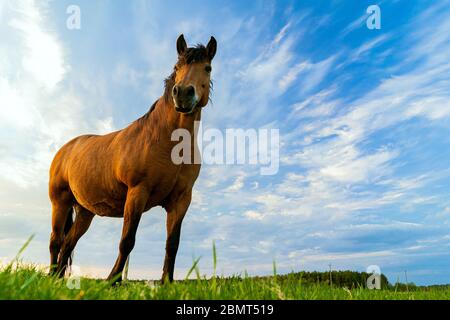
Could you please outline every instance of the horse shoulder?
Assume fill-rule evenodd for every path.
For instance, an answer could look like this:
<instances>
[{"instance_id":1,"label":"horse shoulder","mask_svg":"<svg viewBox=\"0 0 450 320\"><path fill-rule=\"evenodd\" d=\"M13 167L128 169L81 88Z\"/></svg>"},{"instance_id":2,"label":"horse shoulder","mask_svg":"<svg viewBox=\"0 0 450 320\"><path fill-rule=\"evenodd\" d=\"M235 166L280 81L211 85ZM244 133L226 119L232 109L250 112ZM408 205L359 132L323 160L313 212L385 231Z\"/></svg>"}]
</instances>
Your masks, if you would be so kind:
<instances>
[{"instance_id":1,"label":"horse shoulder","mask_svg":"<svg viewBox=\"0 0 450 320\"><path fill-rule=\"evenodd\" d=\"M120 133L120 134L111 146L114 151L114 156L112 162L113 171L117 179L129 187L132 187L147 182L157 175L166 172L164 167L168 162L162 151L158 146L145 136L143 132L139 130L136 126L131 126Z\"/></svg>"}]
</instances>

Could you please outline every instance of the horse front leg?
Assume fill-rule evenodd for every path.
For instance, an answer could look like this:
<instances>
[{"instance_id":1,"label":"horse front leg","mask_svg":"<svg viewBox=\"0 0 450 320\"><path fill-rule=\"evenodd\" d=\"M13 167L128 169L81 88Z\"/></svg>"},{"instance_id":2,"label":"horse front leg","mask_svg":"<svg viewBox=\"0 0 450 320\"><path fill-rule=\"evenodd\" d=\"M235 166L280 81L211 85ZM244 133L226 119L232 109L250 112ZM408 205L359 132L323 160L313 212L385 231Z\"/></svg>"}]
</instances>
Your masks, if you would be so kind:
<instances>
[{"instance_id":1,"label":"horse front leg","mask_svg":"<svg viewBox=\"0 0 450 320\"><path fill-rule=\"evenodd\" d=\"M127 259L134 246L137 229L148 198L148 193L146 189L141 187L135 187L128 190L124 211L124 220L121 238L119 248L119 254L114 266L107 280L111 280L115 283L122 281L122 273Z\"/></svg>"},{"instance_id":2,"label":"horse front leg","mask_svg":"<svg viewBox=\"0 0 450 320\"><path fill-rule=\"evenodd\" d=\"M167 221L166 226L167 230L166 251L163 270L162 281L163 283L168 281L172 283L176 256L179 245L182 221L186 213L191 201L191 190L188 190L175 200L168 204L166 208L167 214Z\"/></svg>"}]
</instances>

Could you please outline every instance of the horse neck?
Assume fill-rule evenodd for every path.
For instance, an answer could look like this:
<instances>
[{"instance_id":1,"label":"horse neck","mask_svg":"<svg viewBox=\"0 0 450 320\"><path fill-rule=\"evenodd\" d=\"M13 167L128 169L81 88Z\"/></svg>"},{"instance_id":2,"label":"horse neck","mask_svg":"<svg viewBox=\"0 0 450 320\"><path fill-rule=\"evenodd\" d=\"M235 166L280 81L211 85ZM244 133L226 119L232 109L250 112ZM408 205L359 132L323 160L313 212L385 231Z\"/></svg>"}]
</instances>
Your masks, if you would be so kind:
<instances>
[{"instance_id":1,"label":"horse neck","mask_svg":"<svg viewBox=\"0 0 450 320\"><path fill-rule=\"evenodd\" d=\"M201 117L201 109L197 110L194 114L183 114L176 111L174 106L173 101L167 100L162 96L158 101L155 107L146 121L147 130L151 131L150 137L151 135L153 141L166 142L171 143L171 136L173 131L179 129L185 129L189 131L192 138L195 139L197 134L195 123L196 121L200 121Z\"/></svg>"}]
</instances>

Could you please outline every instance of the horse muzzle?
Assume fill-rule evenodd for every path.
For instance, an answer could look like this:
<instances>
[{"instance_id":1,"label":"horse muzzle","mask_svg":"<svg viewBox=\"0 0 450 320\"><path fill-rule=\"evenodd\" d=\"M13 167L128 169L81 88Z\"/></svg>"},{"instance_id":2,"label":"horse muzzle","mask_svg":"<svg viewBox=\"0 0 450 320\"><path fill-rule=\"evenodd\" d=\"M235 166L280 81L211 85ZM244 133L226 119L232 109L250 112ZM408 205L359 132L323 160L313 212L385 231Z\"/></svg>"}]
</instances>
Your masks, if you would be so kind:
<instances>
[{"instance_id":1,"label":"horse muzzle","mask_svg":"<svg viewBox=\"0 0 450 320\"><path fill-rule=\"evenodd\" d=\"M194 86L190 86L184 87L179 85L175 85L172 90L172 95L176 111L182 113L188 114L193 112L198 102L197 96L195 90Z\"/></svg>"}]
</instances>

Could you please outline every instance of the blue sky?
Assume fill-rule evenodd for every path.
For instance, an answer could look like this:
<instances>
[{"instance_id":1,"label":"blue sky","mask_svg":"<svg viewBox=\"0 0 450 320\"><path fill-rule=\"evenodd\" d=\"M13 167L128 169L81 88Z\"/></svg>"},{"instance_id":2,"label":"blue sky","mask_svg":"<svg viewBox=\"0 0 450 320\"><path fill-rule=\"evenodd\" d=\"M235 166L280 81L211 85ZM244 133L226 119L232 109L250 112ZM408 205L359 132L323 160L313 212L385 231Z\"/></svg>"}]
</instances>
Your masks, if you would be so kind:
<instances>
[{"instance_id":1,"label":"blue sky","mask_svg":"<svg viewBox=\"0 0 450 320\"><path fill-rule=\"evenodd\" d=\"M248 271L251 275L272 273L272 260L276 260L278 272L306 270L347 269L363 271L370 265L378 265L391 281L404 280L404 270L408 271L408 280L421 284L450 283L450 126L450 5L444 1L210 1L175 2L171 1L26 1L2 1L0 7L0 260L12 258L29 235L37 235L25 253L25 260L43 264L48 263L48 240L50 229L50 205L47 194L48 168L55 152L70 138L85 133L103 133L122 128L146 112L151 104L162 94L164 78L169 75L176 60L175 40L182 32L189 44L206 43L213 34L218 42L218 51L213 63L214 90L211 103L203 112L203 126L218 128L279 128L281 137L280 170L275 176L261 176L257 167L249 165L204 165L196 185L193 202L184 223L175 276L183 278L195 258L201 256L200 270L210 275L212 267L212 241L217 243L219 272L228 275ZM91 228L78 244L74 261L86 275L106 276L115 262L122 220L96 217ZM156 208L145 214L138 232L136 246L131 256L130 277L159 278L162 269L165 235L163 210ZM369 30L366 26L366 7L377 3L381 9L381 30ZM66 29L66 8L73 3L81 8L81 30Z\"/></svg>"}]
</instances>

